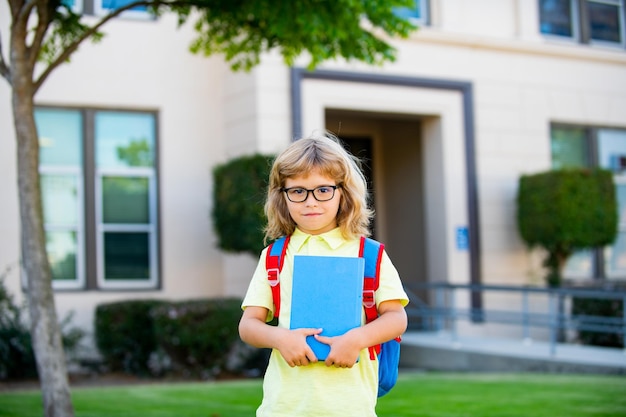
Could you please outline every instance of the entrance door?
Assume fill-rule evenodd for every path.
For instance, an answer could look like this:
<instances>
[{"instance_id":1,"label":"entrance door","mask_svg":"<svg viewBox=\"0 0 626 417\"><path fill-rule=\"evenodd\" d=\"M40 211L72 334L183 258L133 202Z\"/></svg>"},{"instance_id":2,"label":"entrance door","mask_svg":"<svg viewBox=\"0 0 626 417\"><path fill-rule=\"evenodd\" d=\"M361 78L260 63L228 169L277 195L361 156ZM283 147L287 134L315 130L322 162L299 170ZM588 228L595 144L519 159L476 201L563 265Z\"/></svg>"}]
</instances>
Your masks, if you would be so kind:
<instances>
[{"instance_id":1,"label":"entrance door","mask_svg":"<svg viewBox=\"0 0 626 417\"><path fill-rule=\"evenodd\" d=\"M372 229L374 238L385 243L388 252L406 287L411 288L412 284L428 282L425 244L423 174L421 131L421 122L417 119L399 115L377 114L329 110L326 114L326 126L331 133L333 126L341 126L340 138L350 152L361 159L372 197L371 202L376 214ZM425 301L423 292L414 290Z\"/></svg>"},{"instance_id":2,"label":"entrance door","mask_svg":"<svg viewBox=\"0 0 626 417\"><path fill-rule=\"evenodd\" d=\"M356 156L361 162L361 168L367 182L367 186L370 193L369 198L369 207L375 210L376 206L376 198L373 181L373 163L372 138L370 137L347 136L340 138L346 148L351 154ZM379 239L377 236L376 225L376 215L372 220L370 229L372 234L372 238Z\"/></svg>"}]
</instances>

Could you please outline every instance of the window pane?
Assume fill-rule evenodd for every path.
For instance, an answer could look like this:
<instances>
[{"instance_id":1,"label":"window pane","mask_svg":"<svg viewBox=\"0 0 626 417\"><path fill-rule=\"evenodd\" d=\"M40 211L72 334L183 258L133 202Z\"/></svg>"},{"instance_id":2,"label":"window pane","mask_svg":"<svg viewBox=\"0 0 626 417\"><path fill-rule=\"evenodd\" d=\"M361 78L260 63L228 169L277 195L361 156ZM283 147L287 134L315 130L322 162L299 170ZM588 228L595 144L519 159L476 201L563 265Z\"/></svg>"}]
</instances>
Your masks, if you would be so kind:
<instances>
[{"instance_id":1,"label":"window pane","mask_svg":"<svg viewBox=\"0 0 626 417\"><path fill-rule=\"evenodd\" d=\"M616 196L618 204L618 221L621 227L625 227L623 226L626 225L626 184L618 184L616 187Z\"/></svg>"},{"instance_id":2,"label":"window pane","mask_svg":"<svg viewBox=\"0 0 626 417\"><path fill-rule=\"evenodd\" d=\"M101 0L101 4L103 9L116 9L126 5L136 0ZM147 6L137 6L130 9L132 10L136 10L143 11L147 10Z\"/></svg>"},{"instance_id":3,"label":"window pane","mask_svg":"<svg viewBox=\"0 0 626 417\"><path fill-rule=\"evenodd\" d=\"M44 214L44 220L47 225L56 225L77 226L79 217L78 212L79 207L78 202L78 181L75 176L67 175L42 175L41 179L42 195Z\"/></svg>"},{"instance_id":4,"label":"window pane","mask_svg":"<svg viewBox=\"0 0 626 417\"><path fill-rule=\"evenodd\" d=\"M95 118L96 164L98 168L147 167L154 167L155 130L155 120L153 115L147 113L97 112Z\"/></svg>"},{"instance_id":5,"label":"window pane","mask_svg":"<svg viewBox=\"0 0 626 417\"><path fill-rule=\"evenodd\" d=\"M102 182L103 195L102 197L103 223L126 224L147 224L150 222L149 207L149 179L144 177L103 177Z\"/></svg>"},{"instance_id":6,"label":"window pane","mask_svg":"<svg viewBox=\"0 0 626 417\"><path fill-rule=\"evenodd\" d=\"M605 266L607 278L626 278L626 232L620 232L618 235L616 240L613 245L606 248L605 253Z\"/></svg>"},{"instance_id":7,"label":"window pane","mask_svg":"<svg viewBox=\"0 0 626 417\"><path fill-rule=\"evenodd\" d=\"M53 280L77 280L76 260L77 254L77 234L74 232L55 232L46 232L46 246L48 258L51 265Z\"/></svg>"},{"instance_id":8,"label":"window pane","mask_svg":"<svg viewBox=\"0 0 626 417\"><path fill-rule=\"evenodd\" d=\"M421 0L414 0L414 7L404 7L394 8L394 14L398 16L398 17L402 17L408 19L423 19L423 13L422 9Z\"/></svg>"},{"instance_id":9,"label":"window pane","mask_svg":"<svg viewBox=\"0 0 626 417\"><path fill-rule=\"evenodd\" d=\"M78 166L82 165L82 121L80 112L73 110L45 109L40 108L35 110L35 120L39 134L40 154L40 165L47 166Z\"/></svg>"},{"instance_id":10,"label":"window pane","mask_svg":"<svg viewBox=\"0 0 626 417\"><path fill-rule=\"evenodd\" d=\"M625 168L622 166L623 158L626 158L626 130L610 129L600 129L598 132L598 149L599 163L601 167L614 170L617 174Z\"/></svg>"},{"instance_id":11,"label":"window pane","mask_svg":"<svg viewBox=\"0 0 626 417\"><path fill-rule=\"evenodd\" d=\"M572 23L573 21L573 13L571 0L539 0L540 28L541 33L569 37L573 37L574 35Z\"/></svg>"},{"instance_id":12,"label":"window pane","mask_svg":"<svg viewBox=\"0 0 626 417\"><path fill-rule=\"evenodd\" d=\"M71 9L75 12L79 14L83 12L83 0L61 0L61 4Z\"/></svg>"},{"instance_id":13,"label":"window pane","mask_svg":"<svg viewBox=\"0 0 626 417\"><path fill-rule=\"evenodd\" d=\"M576 252L568 259L564 268L563 275L565 278L574 280L583 279L589 279L593 277L594 265L594 252L591 250L582 250Z\"/></svg>"},{"instance_id":14,"label":"window pane","mask_svg":"<svg viewBox=\"0 0 626 417\"><path fill-rule=\"evenodd\" d=\"M104 268L106 280L146 280L150 278L149 233L143 233L105 232L104 235Z\"/></svg>"},{"instance_id":15,"label":"window pane","mask_svg":"<svg viewBox=\"0 0 626 417\"><path fill-rule=\"evenodd\" d=\"M616 195L618 203L619 227L619 233L616 241L605 249L605 268L607 278L626 278L626 230L624 229L626 225L626 185L624 182L626 155L626 130L610 129L599 129L597 133L598 143L598 151L599 163L601 167L614 170L615 175L616 191Z\"/></svg>"},{"instance_id":16,"label":"window pane","mask_svg":"<svg viewBox=\"0 0 626 417\"><path fill-rule=\"evenodd\" d=\"M552 163L553 169L580 167L584 167L589 166L587 152L587 134L585 128L565 127L552 127L551 132L551 141Z\"/></svg>"},{"instance_id":17,"label":"window pane","mask_svg":"<svg viewBox=\"0 0 626 417\"><path fill-rule=\"evenodd\" d=\"M591 1L587 3L587 9L589 18L590 32L591 40L621 43L622 42L621 35L620 14L620 10L619 6L594 2Z\"/></svg>"}]
</instances>

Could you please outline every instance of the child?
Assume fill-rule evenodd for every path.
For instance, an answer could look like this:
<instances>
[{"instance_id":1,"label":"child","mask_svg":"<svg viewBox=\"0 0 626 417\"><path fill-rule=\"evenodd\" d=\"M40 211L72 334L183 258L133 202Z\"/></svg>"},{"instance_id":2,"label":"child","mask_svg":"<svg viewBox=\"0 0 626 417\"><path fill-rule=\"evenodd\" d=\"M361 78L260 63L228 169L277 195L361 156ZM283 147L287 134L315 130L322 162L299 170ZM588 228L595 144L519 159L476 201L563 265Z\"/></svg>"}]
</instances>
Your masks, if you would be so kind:
<instances>
[{"instance_id":1,"label":"child","mask_svg":"<svg viewBox=\"0 0 626 417\"><path fill-rule=\"evenodd\" d=\"M295 141L275 159L271 172L265 211L268 218L265 240L272 240L285 235L291 235L280 276L281 308L277 327L266 325L273 317L273 301L265 265L267 247L262 253L242 306L244 310L239 326L240 338L251 346L273 349L264 379L262 403L257 411L257 417L347 417L375 417L378 381L378 362L369 358L368 347L399 337L406 329L407 317L403 307L409 302L397 272L386 253L384 253L380 271L380 285L375 297L380 318L337 337L320 336L322 329L306 328L290 330L291 287L294 255L343 256L358 257L360 236L369 234L367 229L372 213L367 207L367 192L365 179L355 160L334 138L325 136L305 138ZM306 342L306 337L312 335L320 342L330 345L330 352L325 362L319 362Z\"/></svg>"}]
</instances>

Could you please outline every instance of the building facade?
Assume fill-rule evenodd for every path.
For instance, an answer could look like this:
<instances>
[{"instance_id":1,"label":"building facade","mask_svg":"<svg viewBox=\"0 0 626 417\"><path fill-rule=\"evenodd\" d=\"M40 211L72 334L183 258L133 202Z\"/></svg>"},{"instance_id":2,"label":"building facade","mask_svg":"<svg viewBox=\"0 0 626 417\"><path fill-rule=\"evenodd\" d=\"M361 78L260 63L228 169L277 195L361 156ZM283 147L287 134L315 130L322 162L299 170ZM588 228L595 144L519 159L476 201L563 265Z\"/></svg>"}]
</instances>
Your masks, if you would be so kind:
<instances>
[{"instance_id":1,"label":"building facade","mask_svg":"<svg viewBox=\"0 0 626 417\"><path fill-rule=\"evenodd\" d=\"M191 24L178 28L173 15L154 20L138 10L108 23L102 43L82 45L70 63L58 68L36 96L36 119L40 134L42 187L49 255L52 263L59 316L75 311L74 322L91 332L95 307L100 303L137 298L187 299L200 297L243 296L257 261L248 255L225 254L218 249L211 221L213 167L231 158L256 152L277 153L293 139L324 129L334 133L367 162L376 213L374 236L385 243L407 287L426 282L543 285L540 252L526 250L517 232L515 201L519 176L564 166L601 166L614 169L621 213L626 203L626 182L621 175L626 165L626 7L625 0L417 0L415 9L403 11L421 27L407 40L389 40L398 50L398 60L377 68L358 63L327 62L313 72L304 71L305 60L290 69L271 53L251 73L232 73L220 56L206 58L187 51L194 36ZM15 133L12 122L9 85L0 82L0 196L0 268L11 293L22 295ZM567 266L568 283L626 282L626 217L622 216L619 236L613 246L576 255ZM0 5L0 32L8 40L7 5ZM103 4L80 4L87 15L102 13Z\"/></svg>"}]
</instances>

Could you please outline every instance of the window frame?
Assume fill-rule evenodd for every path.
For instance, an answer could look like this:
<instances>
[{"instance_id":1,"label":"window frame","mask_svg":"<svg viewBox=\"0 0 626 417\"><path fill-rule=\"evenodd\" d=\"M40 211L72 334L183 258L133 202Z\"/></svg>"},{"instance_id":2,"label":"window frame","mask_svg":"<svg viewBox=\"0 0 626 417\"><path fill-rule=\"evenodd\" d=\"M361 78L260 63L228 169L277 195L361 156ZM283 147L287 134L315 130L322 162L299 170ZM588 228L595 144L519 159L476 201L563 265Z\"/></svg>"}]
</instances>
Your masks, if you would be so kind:
<instances>
[{"instance_id":1,"label":"window frame","mask_svg":"<svg viewBox=\"0 0 626 417\"><path fill-rule=\"evenodd\" d=\"M103 17L109 14L114 9L110 9L102 7L103 0L71 0L73 3L71 7L75 13L99 17ZM125 19L146 20L156 20L156 16L148 11L128 10L123 12L118 16Z\"/></svg>"},{"instance_id":2,"label":"window frame","mask_svg":"<svg viewBox=\"0 0 626 417\"><path fill-rule=\"evenodd\" d=\"M159 112L154 110L115 108L73 107L42 105L36 105L34 110L67 110L79 112L82 124L81 130L83 164L78 168L51 167L39 166L40 175L72 173L77 174L78 229L77 234L77 279L73 281L52 280L53 290L73 290L77 291L96 290L159 290L161 286L160 196L159 129ZM98 112L115 112L129 114L149 114L154 124L154 158L152 167L98 168L95 161L96 143L95 119ZM143 177L148 179L148 198L149 220L148 224L139 226L134 224L128 226L102 225L102 179L106 176ZM106 280L104 276L104 235L105 231L135 231L148 233L150 276L143 280ZM54 230L56 226L45 225L46 230Z\"/></svg>"},{"instance_id":3,"label":"window frame","mask_svg":"<svg viewBox=\"0 0 626 417\"><path fill-rule=\"evenodd\" d=\"M142 20L154 20L156 19L155 15L151 13L147 10L143 11L139 10L134 10L130 9L125 11L120 14L120 17L131 19ZM93 10L93 15L102 17L107 15L116 9L103 8L103 0L80 0L90 2ZM133 1L131 1L125 4L128 4Z\"/></svg>"},{"instance_id":4,"label":"window frame","mask_svg":"<svg viewBox=\"0 0 626 417\"><path fill-rule=\"evenodd\" d=\"M585 133L585 150L587 153L586 163L589 168L597 168L602 166L599 156L599 131L605 131L616 130L626 132L626 127L602 126L596 126L581 124L553 122L550 125L550 141L552 141L552 133L555 128L574 129L583 129ZM626 281L626 274L621 275L619 274L609 275L606 267L607 257L610 250L613 244L599 248L586 250L580 252L591 252L590 260L593 262L591 269L591 276L573 271L564 276L565 281L578 282L590 280L593 281L606 281L611 282L622 281ZM617 172L611 168L605 168L612 170L616 188L618 184L626 184L626 171ZM626 222L618 224L618 234L626 231Z\"/></svg>"},{"instance_id":5,"label":"window frame","mask_svg":"<svg viewBox=\"0 0 626 417\"><path fill-rule=\"evenodd\" d=\"M76 190L77 194L76 201L77 205L76 210L77 214L76 225L72 227L68 225L44 223L44 229L46 234L50 231L74 231L76 234L76 280L53 280L53 288L58 289L80 289L84 288L86 284L85 263L85 232L84 209L84 177L81 169L77 168L63 167L52 167L39 165L40 178L47 175L56 176L72 175L76 177Z\"/></svg>"},{"instance_id":6,"label":"window frame","mask_svg":"<svg viewBox=\"0 0 626 417\"><path fill-rule=\"evenodd\" d=\"M157 254L158 243L156 239L157 233L155 221L157 217L157 193L156 174L150 169L134 168L132 169L96 169L95 188L95 204L97 248L97 282L99 288L108 289L140 289L157 286L158 273ZM149 237L150 275L146 281L128 280L107 280L104 274L104 245L105 232L147 232ZM135 224L106 224L103 219L103 196L102 185L104 178L109 176L132 178L148 178L148 193L149 223L145 225Z\"/></svg>"},{"instance_id":7,"label":"window frame","mask_svg":"<svg viewBox=\"0 0 626 417\"><path fill-rule=\"evenodd\" d=\"M548 33L544 33L539 30L541 36L547 39L556 41L602 47L626 49L626 0L569 0L572 14L569 18L572 31L572 36L568 36ZM592 3L613 5L618 7L619 30L620 42L615 42L597 40L591 39L591 30L587 7L588 3ZM542 22L541 11L541 4L542 0L537 0L537 8L539 27L540 29Z\"/></svg>"}]
</instances>

